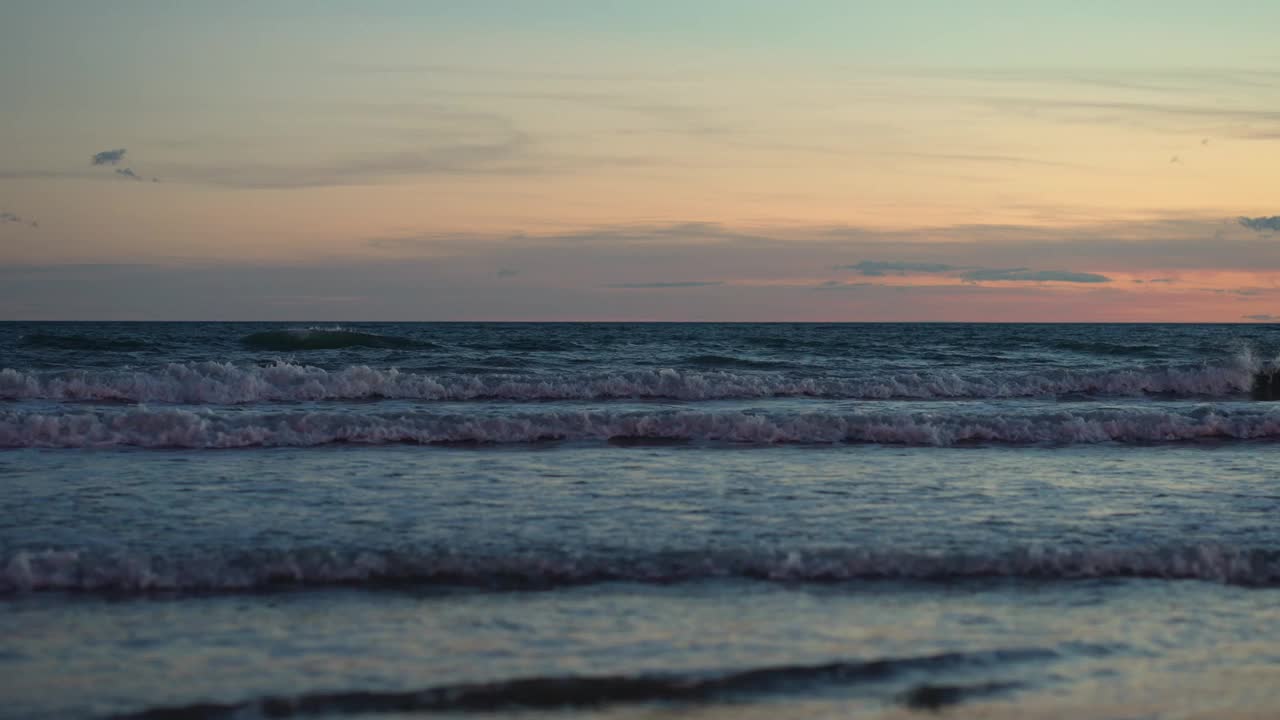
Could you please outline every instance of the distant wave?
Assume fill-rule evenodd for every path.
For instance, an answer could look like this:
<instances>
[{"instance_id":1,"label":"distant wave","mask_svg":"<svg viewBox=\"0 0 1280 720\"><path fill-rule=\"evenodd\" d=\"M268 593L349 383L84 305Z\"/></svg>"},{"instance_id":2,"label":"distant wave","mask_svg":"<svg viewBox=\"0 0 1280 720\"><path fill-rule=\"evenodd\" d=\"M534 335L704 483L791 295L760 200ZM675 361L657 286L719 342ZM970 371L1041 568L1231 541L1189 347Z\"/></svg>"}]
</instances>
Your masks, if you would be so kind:
<instances>
[{"instance_id":1,"label":"distant wave","mask_svg":"<svg viewBox=\"0 0 1280 720\"><path fill-rule=\"evenodd\" d=\"M426 346L409 338L348 330L340 328L300 328L259 332L247 335L241 339L241 343L247 347L263 350L286 351L324 350L362 347L399 349Z\"/></svg>"},{"instance_id":2,"label":"distant wave","mask_svg":"<svg viewBox=\"0 0 1280 720\"><path fill-rule=\"evenodd\" d=\"M414 691L351 691L264 698L237 703L212 703L158 708L111 716L113 720L225 720L248 717L294 717L315 715L450 712L491 712L507 710L548 710L570 708L594 708L622 704L664 702L700 703L744 695L800 691L818 686L872 683L895 679L903 675L992 668L1015 663L1051 660L1060 654L1052 650L1035 648L1013 648L982 651L830 662L810 665L773 665L733 671L678 672L617 675L533 677L438 686ZM919 685L901 696L900 702L914 708L936 708L974 697L1016 689L1018 684L989 682L964 685Z\"/></svg>"},{"instance_id":3,"label":"distant wave","mask_svg":"<svg viewBox=\"0 0 1280 720\"><path fill-rule=\"evenodd\" d=\"M761 369L783 368L795 364L785 362L765 360L758 360L729 356L706 354L687 358L683 362L689 365L704 367L715 367Z\"/></svg>"},{"instance_id":4,"label":"distant wave","mask_svg":"<svg viewBox=\"0 0 1280 720\"><path fill-rule=\"evenodd\" d=\"M1255 368L1245 361L1218 366L1136 368L1106 371L1052 371L969 375L949 372L904 373L863 379L720 371L682 371L670 369L608 373L553 374L420 374L389 368L354 366L333 370L284 362L259 367L216 362L174 363L148 370L25 371L9 368L0 370L0 399L108 400L112 401L194 403L247 403L275 401L374 399L378 398L453 401L496 399L523 401L554 400L663 399L694 400L805 397L844 399L917 399L1051 397L1064 395L1115 396L1228 397L1249 393Z\"/></svg>"},{"instance_id":5,"label":"distant wave","mask_svg":"<svg viewBox=\"0 0 1280 720\"><path fill-rule=\"evenodd\" d=\"M138 554L85 550L21 550L0 557L0 593L59 591L127 593L178 592L239 592L302 587L357 586L369 588L412 585L507 589L534 589L608 582L668 583L721 579L738 579L790 583L836 583L858 581L952 581L989 578L1025 579L1046 581L1109 578L1189 579L1247 586L1280 586L1280 550L1203 544L1172 548L1079 548L1031 547L1009 552L967 555L852 548L815 551L700 551L600 556L528 551L509 555L470 555L453 550L347 550L318 548L194 554Z\"/></svg>"},{"instance_id":6,"label":"distant wave","mask_svg":"<svg viewBox=\"0 0 1280 720\"><path fill-rule=\"evenodd\" d=\"M577 344L568 341L537 338L515 338L494 346L488 346L492 349L521 352L563 352L580 348Z\"/></svg>"},{"instance_id":7,"label":"distant wave","mask_svg":"<svg viewBox=\"0 0 1280 720\"><path fill-rule=\"evenodd\" d=\"M0 411L0 447L116 447L182 448L305 447L339 443L371 444L524 443L547 441L619 441L652 440L768 444L795 443L857 443L947 446L962 444L1014 444L1143 443L1226 439L1237 440L1280 439L1280 409L1230 410L1202 407L1193 409L1101 408L1095 410L996 412L761 413L737 411L653 411L561 410L500 415L411 412L388 414L341 412L221 412L172 408L96 409L55 413L20 410Z\"/></svg>"},{"instance_id":8,"label":"distant wave","mask_svg":"<svg viewBox=\"0 0 1280 720\"><path fill-rule=\"evenodd\" d=\"M796 338L784 336L770 336L748 335L739 340L744 344L774 350L816 352L838 352L850 350L849 341L831 339L820 340Z\"/></svg>"},{"instance_id":9,"label":"distant wave","mask_svg":"<svg viewBox=\"0 0 1280 720\"><path fill-rule=\"evenodd\" d=\"M21 345L26 347L78 351L124 352L154 349L151 344L137 339L122 337L96 337L81 335L69 335L34 333L22 337Z\"/></svg>"},{"instance_id":10,"label":"distant wave","mask_svg":"<svg viewBox=\"0 0 1280 720\"><path fill-rule=\"evenodd\" d=\"M471 350L526 353L531 352L566 352L583 349L583 345L563 337L552 335L535 335L531 336L514 336L496 340L480 342L463 342L462 346ZM597 338L601 345L613 344L602 338Z\"/></svg>"},{"instance_id":11,"label":"distant wave","mask_svg":"<svg viewBox=\"0 0 1280 720\"><path fill-rule=\"evenodd\" d=\"M1067 339L1060 339L1051 344L1055 348L1095 355L1138 356L1152 357L1158 356L1163 349L1161 346L1153 344L1132 344L1098 341L1090 341Z\"/></svg>"}]
</instances>

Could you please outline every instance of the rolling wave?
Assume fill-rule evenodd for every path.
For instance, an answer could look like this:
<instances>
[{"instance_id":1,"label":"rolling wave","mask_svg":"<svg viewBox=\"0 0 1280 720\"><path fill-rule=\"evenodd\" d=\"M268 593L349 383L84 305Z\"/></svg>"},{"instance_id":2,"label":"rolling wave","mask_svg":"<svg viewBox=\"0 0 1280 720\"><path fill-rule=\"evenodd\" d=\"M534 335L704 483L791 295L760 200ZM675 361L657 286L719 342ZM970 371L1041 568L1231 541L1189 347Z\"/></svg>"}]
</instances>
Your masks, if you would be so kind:
<instances>
[{"instance_id":1,"label":"rolling wave","mask_svg":"<svg viewBox=\"0 0 1280 720\"><path fill-rule=\"evenodd\" d=\"M1012 551L970 555L854 548L793 551L763 549L751 551L711 550L600 555L529 551L499 554L465 554L452 549L345 550L323 548L156 554L86 550L18 550L0 558L0 594L52 591L124 593L189 592L244 592L307 587L357 586L366 588L416 586L469 587L485 589L540 589L608 582L664 584L719 579L734 579L789 583L832 583L882 581L944 582L995 578L1058 581L1107 578L1141 578L1206 581L1253 587L1280 585L1280 550L1204 543L1179 547L1151 548L1102 547L1081 549L1034 546Z\"/></svg>"},{"instance_id":2,"label":"rolling wave","mask_svg":"<svg viewBox=\"0 0 1280 720\"><path fill-rule=\"evenodd\" d=\"M1245 362L1216 366L1138 368L1106 371L1056 371L967 375L947 372L907 373L861 379L720 371L682 371L671 369L591 374L423 374L356 365L334 370L283 362L258 367L217 362L173 363L148 370L23 371L11 368L0 369L0 399L107 400L113 401L229 404L284 401L377 399L408 399L447 401L497 399L519 401L560 400L653 399L697 400L802 397L845 399L937 399L1051 397L1066 395L1113 396L1230 397L1249 393L1256 368Z\"/></svg>"},{"instance_id":3,"label":"rolling wave","mask_svg":"<svg viewBox=\"0 0 1280 720\"><path fill-rule=\"evenodd\" d=\"M568 708L594 708L623 704L665 702L694 703L715 701L739 696L804 690L818 686L884 682L904 675L997 667L1013 663L1051 660L1059 655L1053 650L1034 648L1013 648L971 652L954 652L929 655L831 662L809 665L773 665L742 670L618 675L534 677L438 686L415 691L352 691L265 698L236 703L212 703L158 708L111 716L115 720L218 720L249 717L293 717L315 715L448 712L490 712L506 710L544 710ZM901 701L912 708L936 708L972 697L1017 689L1014 683L980 683L971 685L919 686L902 695Z\"/></svg>"},{"instance_id":4,"label":"rolling wave","mask_svg":"<svg viewBox=\"0 0 1280 720\"><path fill-rule=\"evenodd\" d=\"M717 367L755 369L771 369L782 368L794 365L798 363L754 359L731 356L711 354L704 354L683 359L683 363L694 366L717 368Z\"/></svg>"},{"instance_id":5,"label":"rolling wave","mask_svg":"<svg viewBox=\"0 0 1280 720\"><path fill-rule=\"evenodd\" d=\"M427 444L475 443L498 444L555 441L670 441L769 444L800 443L851 443L950 446L960 444L1062 444L1179 442L1212 439L1237 440L1280 439L1280 410L1228 410L1202 407L1186 409L1101 408L1096 410L1006 412L761 413L737 411L653 411L561 410L503 415L414 412L383 414L340 412L222 412L173 408L99 409L61 413L0 411L0 447L82 448L89 447L196 448L308 447L339 443L378 445L396 443Z\"/></svg>"},{"instance_id":6,"label":"rolling wave","mask_svg":"<svg viewBox=\"0 0 1280 720\"><path fill-rule=\"evenodd\" d=\"M289 351L325 350L351 348L378 348L399 349L430 346L404 337L355 331L338 328L299 328L252 333L241 338L241 343L247 347L260 350Z\"/></svg>"}]
</instances>

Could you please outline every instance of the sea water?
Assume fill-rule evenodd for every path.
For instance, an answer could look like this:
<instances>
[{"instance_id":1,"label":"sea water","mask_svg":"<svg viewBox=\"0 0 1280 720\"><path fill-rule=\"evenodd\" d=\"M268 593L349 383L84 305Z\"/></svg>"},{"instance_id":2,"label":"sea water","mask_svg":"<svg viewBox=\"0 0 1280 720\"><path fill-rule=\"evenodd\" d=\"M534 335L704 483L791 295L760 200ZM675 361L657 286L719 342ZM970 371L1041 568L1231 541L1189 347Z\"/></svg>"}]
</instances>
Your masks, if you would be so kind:
<instances>
[{"instance_id":1,"label":"sea water","mask_svg":"<svg viewBox=\"0 0 1280 720\"><path fill-rule=\"evenodd\" d=\"M444 717L908 717L940 711L963 718L1271 718L1280 704L1280 404L1251 400L1252 377L1280 353L1279 325L462 324L0 323L0 716L17 718Z\"/></svg>"}]
</instances>

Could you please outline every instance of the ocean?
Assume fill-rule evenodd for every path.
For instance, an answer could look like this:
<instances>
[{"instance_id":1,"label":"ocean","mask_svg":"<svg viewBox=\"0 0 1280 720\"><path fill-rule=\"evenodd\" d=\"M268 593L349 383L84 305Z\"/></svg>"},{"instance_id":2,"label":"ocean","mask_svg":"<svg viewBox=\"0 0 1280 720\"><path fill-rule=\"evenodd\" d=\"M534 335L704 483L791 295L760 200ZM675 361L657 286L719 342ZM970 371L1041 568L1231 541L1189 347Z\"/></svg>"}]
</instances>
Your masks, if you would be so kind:
<instances>
[{"instance_id":1,"label":"ocean","mask_svg":"<svg viewBox=\"0 0 1280 720\"><path fill-rule=\"evenodd\" d=\"M1278 325L246 323L0 323L0 718L198 719L271 717L824 718L1276 718L1280 697L1280 403L1254 399L1254 375L1280 356Z\"/></svg>"}]
</instances>

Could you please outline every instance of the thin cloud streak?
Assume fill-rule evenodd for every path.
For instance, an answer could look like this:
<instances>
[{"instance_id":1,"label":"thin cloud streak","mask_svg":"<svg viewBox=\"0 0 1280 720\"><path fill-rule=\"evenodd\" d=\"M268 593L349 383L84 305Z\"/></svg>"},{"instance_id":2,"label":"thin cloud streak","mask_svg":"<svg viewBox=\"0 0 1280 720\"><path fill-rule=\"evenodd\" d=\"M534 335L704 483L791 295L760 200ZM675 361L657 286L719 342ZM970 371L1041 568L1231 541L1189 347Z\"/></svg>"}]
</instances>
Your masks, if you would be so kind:
<instances>
[{"instance_id":1,"label":"thin cloud streak","mask_svg":"<svg viewBox=\"0 0 1280 720\"><path fill-rule=\"evenodd\" d=\"M962 273L960 277L968 281L977 282L1054 282L1077 283L1104 283L1111 282L1111 278L1096 273L1074 272L1051 270L1030 270L1026 268L1014 268L1010 269L977 269Z\"/></svg>"},{"instance_id":2,"label":"thin cloud streak","mask_svg":"<svg viewBox=\"0 0 1280 720\"><path fill-rule=\"evenodd\" d=\"M852 265L836 266L836 268L853 270L864 276L882 277L891 274L902 276L914 274L947 274L958 273L959 278L972 282L986 281L1005 282L1019 281L1030 282L1048 282L1093 283L1110 282L1110 278L1098 274L1055 270L1033 270L1026 268L990 268L957 266L942 263L889 261L863 261Z\"/></svg>"},{"instance_id":3,"label":"thin cloud streak","mask_svg":"<svg viewBox=\"0 0 1280 720\"><path fill-rule=\"evenodd\" d=\"M547 168L530 149L528 139L518 133L503 140L490 143L462 143L439 146L423 150L377 153L338 159L326 163L293 166L279 165L167 165L164 175L188 182L243 189L296 189L369 184L390 178L411 176L530 175L546 172Z\"/></svg>"},{"instance_id":4,"label":"thin cloud streak","mask_svg":"<svg viewBox=\"0 0 1280 720\"><path fill-rule=\"evenodd\" d=\"M564 233L458 234L443 233L368 239L363 245L389 255L495 256L502 265L520 260L523 268L543 264L542 258L564 256L564 260L606 258L619 263L645 259L674 268L693 262L752 267L760 277L828 271L835 267L859 272L903 273L912 268L937 274L976 272L971 280L1100 283L1101 272L1155 275L1154 282L1164 282L1181 273L1214 270L1253 272L1280 271L1280 256L1273 241L1223 218L1178 219L1065 227L1005 225L961 225L910 230L886 230L853 226L831 227L738 227L706 222L602 226ZM839 262L840 256L862 255L856 263Z\"/></svg>"},{"instance_id":5,"label":"thin cloud streak","mask_svg":"<svg viewBox=\"0 0 1280 720\"><path fill-rule=\"evenodd\" d=\"M662 281L658 282L622 283L606 285L605 287L615 289L658 289L710 287L721 286L726 284L722 281Z\"/></svg>"},{"instance_id":6,"label":"thin cloud streak","mask_svg":"<svg viewBox=\"0 0 1280 720\"><path fill-rule=\"evenodd\" d=\"M835 266L835 269L843 269L854 270L865 276L883 276L889 273L894 273L904 275L908 273L944 273L962 269L951 265L938 263L908 262L880 261L863 261L852 265Z\"/></svg>"}]
</instances>

